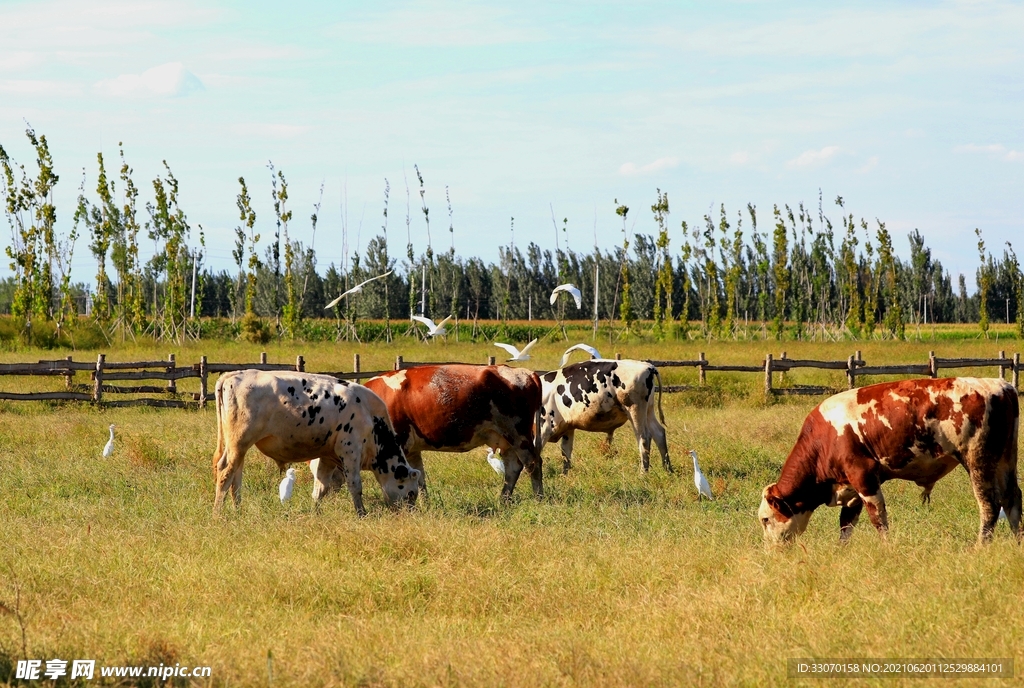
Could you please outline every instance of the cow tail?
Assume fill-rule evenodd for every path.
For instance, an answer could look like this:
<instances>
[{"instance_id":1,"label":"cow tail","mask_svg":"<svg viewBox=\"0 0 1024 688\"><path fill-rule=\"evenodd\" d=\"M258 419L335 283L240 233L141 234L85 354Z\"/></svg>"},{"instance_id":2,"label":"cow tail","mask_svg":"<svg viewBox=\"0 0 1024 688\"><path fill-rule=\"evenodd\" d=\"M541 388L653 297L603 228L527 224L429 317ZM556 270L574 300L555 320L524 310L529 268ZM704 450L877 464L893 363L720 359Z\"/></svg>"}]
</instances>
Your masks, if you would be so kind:
<instances>
[{"instance_id":1,"label":"cow tail","mask_svg":"<svg viewBox=\"0 0 1024 688\"><path fill-rule=\"evenodd\" d=\"M659 371L658 371L657 367L653 367L655 377L657 378L658 384L658 409L660 421L664 426L665 422L664 414L662 408L662 393L663 389Z\"/></svg>"},{"instance_id":2,"label":"cow tail","mask_svg":"<svg viewBox=\"0 0 1024 688\"><path fill-rule=\"evenodd\" d=\"M225 450L223 422L223 384L224 376L218 380L215 386L215 407L217 415L217 446L213 457L212 468L215 481L218 474L218 464L222 457Z\"/></svg>"},{"instance_id":3,"label":"cow tail","mask_svg":"<svg viewBox=\"0 0 1024 688\"><path fill-rule=\"evenodd\" d=\"M538 406L535 412L534 437L534 444L537 456L539 457L543 448L543 439L541 411L542 406Z\"/></svg>"}]
</instances>

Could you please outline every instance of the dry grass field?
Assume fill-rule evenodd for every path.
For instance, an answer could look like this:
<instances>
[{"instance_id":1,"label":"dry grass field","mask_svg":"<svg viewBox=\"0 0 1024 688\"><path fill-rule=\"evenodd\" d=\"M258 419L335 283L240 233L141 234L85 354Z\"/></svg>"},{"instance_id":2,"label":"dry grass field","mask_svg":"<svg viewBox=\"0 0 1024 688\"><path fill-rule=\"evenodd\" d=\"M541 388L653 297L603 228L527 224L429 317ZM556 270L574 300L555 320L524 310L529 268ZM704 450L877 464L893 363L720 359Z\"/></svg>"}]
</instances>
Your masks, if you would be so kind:
<instances>
[{"instance_id":1,"label":"dry grass field","mask_svg":"<svg viewBox=\"0 0 1024 688\"><path fill-rule=\"evenodd\" d=\"M620 430L609 450L593 435L577 435L573 472L562 477L557 446L545 449L545 499L535 501L524 478L511 505L499 501L500 479L484 460L485 452L426 455L431 495L411 512L388 511L375 481L366 482L367 518L357 520L347 493L332 496L314 511L309 471L301 469L294 499L285 507L277 500L278 469L253 449L246 462L242 508L213 519L210 461L217 431L214 411L95 409L88 405L0 402L0 671L12 684L16 659L93 658L99 664L210 665L213 676L195 685L234 686L756 686L788 684L786 658L1013 657L1024 644L1024 554L1001 523L991 546L976 547L977 513L963 470L938 483L929 506L922 506L913 484L887 483L891 533L883 543L864 519L849 546L838 546L838 511L819 509L800 545L766 550L755 515L762 487L775 478L805 415L821 398L762 399L760 375L708 373L709 388L664 397L674 475L666 475L656 461L644 476L629 429ZM599 344L603 354L642 358L693 358L703 349L710 361L753 364L784 347L791 358L844 359L859 348L870 364L926 361L930 348L943 357L1011 355L1019 341L928 340L917 342ZM365 370L390 367L397 353L409 360L483 360L501 351L487 344L401 342L391 345L272 344L265 348L271 361L288 362L303 353L308 371L350 369L357 350ZM258 360L259 346L200 341L174 350L179 362ZM686 449L696 448L717 499L698 503ZM164 345L116 348L107 359L167 358ZM530 363L541 369L555 366L565 344L543 342ZM798 370L787 382L846 384L841 374ZM43 389L64 379L1 380L2 389ZM1 362L58 358L66 352L20 352L0 354ZM696 383L695 371L665 371L664 383ZM119 426L112 457L100 457L110 422ZM888 678L875 684L921 683Z\"/></svg>"}]
</instances>

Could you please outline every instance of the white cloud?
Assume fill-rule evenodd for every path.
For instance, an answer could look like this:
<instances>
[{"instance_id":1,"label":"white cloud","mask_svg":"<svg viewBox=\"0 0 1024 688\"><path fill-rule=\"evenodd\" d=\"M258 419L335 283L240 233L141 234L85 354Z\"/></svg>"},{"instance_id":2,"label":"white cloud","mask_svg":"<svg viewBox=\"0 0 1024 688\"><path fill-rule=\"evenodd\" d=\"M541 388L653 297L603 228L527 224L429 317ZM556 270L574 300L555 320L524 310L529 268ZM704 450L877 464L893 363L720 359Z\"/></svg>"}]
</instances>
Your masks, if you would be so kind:
<instances>
[{"instance_id":1,"label":"white cloud","mask_svg":"<svg viewBox=\"0 0 1024 688\"><path fill-rule=\"evenodd\" d=\"M856 170L857 172L862 174L870 171L877 167L879 160L879 156L875 155L868 158L864 165Z\"/></svg>"},{"instance_id":2,"label":"white cloud","mask_svg":"<svg viewBox=\"0 0 1024 688\"><path fill-rule=\"evenodd\" d=\"M179 97L204 89L202 82L179 62L170 62L147 70L139 74L123 74L113 79L103 80L96 84L96 88L99 92L115 96L146 96Z\"/></svg>"},{"instance_id":3,"label":"white cloud","mask_svg":"<svg viewBox=\"0 0 1024 688\"><path fill-rule=\"evenodd\" d=\"M310 130L310 126L300 125L257 123L244 123L232 126L232 131L240 135L261 138L287 139L294 138L303 134Z\"/></svg>"},{"instance_id":4,"label":"white cloud","mask_svg":"<svg viewBox=\"0 0 1024 688\"><path fill-rule=\"evenodd\" d=\"M549 31L541 26L517 25L519 17L514 10L471 4L451 7L435 4L431 6L411 6L339 23L329 27L328 34L351 42L411 46L475 47L534 42L548 38Z\"/></svg>"},{"instance_id":5,"label":"white cloud","mask_svg":"<svg viewBox=\"0 0 1024 688\"><path fill-rule=\"evenodd\" d=\"M662 157L652 162L642 166L638 166L634 163L628 162L622 165L619 170L620 175L631 176L645 175L676 167L679 161L678 157Z\"/></svg>"},{"instance_id":6,"label":"white cloud","mask_svg":"<svg viewBox=\"0 0 1024 688\"><path fill-rule=\"evenodd\" d=\"M993 144L983 145L967 144L954 147L954 152L959 153L986 153L994 158L1012 162L1017 161L1024 160L1024 152L1008 149L1003 144Z\"/></svg>"},{"instance_id":7,"label":"white cloud","mask_svg":"<svg viewBox=\"0 0 1024 688\"><path fill-rule=\"evenodd\" d=\"M795 168L814 166L825 162L833 157L840 150L838 146L826 146L819 150L809 150L804 152L796 158L791 160L786 163L788 167Z\"/></svg>"},{"instance_id":8,"label":"white cloud","mask_svg":"<svg viewBox=\"0 0 1024 688\"><path fill-rule=\"evenodd\" d=\"M733 164L742 166L748 164L752 159L750 154L746 151L740 151L735 153L730 156L729 161Z\"/></svg>"}]
</instances>

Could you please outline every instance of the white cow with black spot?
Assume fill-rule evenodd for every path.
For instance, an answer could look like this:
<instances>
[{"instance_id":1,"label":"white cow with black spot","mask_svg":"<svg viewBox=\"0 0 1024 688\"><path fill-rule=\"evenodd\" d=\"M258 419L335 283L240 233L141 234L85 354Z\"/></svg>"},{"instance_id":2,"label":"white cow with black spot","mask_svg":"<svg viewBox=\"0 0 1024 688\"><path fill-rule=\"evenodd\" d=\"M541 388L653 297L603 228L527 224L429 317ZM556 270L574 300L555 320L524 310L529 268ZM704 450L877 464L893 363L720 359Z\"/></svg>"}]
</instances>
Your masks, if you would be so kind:
<instances>
[{"instance_id":1,"label":"white cow with black spot","mask_svg":"<svg viewBox=\"0 0 1024 688\"><path fill-rule=\"evenodd\" d=\"M396 437L384 402L369 389L328 376L299 373L244 370L223 374L216 384L216 404L218 423L218 444L213 459L213 470L216 487L214 511L220 510L229 488L236 505L240 504L243 461L248 449L254 445L283 469L290 463L318 459L318 470L325 477L338 468L347 483L357 514L365 515L360 470L372 471L390 505L414 504L418 493L419 472L409 466ZM314 500L323 495L314 491Z\"/></svg>"},{"instance_id":2,"label":"white cow with black spot","mask_svg":"<svg viewBox=\"0 0 1024 688\"><path fill-rule=\"evenodd\" d=\"M672 473L661 409L660 376L656 367L644 361L596 359L567 366L542 376L541 439L543 444L560 439L566 473L570 467L575 430L607 433L609 443L615 430L627 422L631 422L639 447L642 471L649 470L651 439L655 442L660 452L665 470ZM659 389L657 408L661 423L656 416L653 392L656 379Z\"/></svg>"}]
</instances>

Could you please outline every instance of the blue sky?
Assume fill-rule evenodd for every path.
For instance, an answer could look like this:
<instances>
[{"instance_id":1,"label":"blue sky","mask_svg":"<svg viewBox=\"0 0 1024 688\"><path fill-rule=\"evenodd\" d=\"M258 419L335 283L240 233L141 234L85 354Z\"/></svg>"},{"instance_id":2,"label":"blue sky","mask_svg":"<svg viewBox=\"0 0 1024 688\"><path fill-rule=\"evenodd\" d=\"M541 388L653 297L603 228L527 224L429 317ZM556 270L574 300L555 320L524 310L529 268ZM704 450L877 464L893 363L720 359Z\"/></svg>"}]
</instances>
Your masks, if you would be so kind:
<instances>
[{"instance_id":1,"label":"blue sky","mask_svg":"<svg viewBox=\"0 0 1024 688\"><path fill-rule=\"evenodd\" d=\"M435 250L450 245L445 187L450 192L456 251L494 260L514 217L516 245L532 241L554 248L552 217L568 218L568 239L573 249L610 248L622 240L613 198L629 205L633 231L655 232L650 206L658 188L669 193L672 247L681 245L680 220L693 224L724 202L732 218L751 201L767 229L773 203L817 205L819 188L834 222L841 214L830 201L841 194L855 216L885 221L905 257L907 232L918 227L947 268L973 276L977 261L973 229L978 226L997 255L1009 239L1024 254L1024 6L1021 2L697 3L337 3L0 0L0 142L17 161L32 163L23 121L48 136L61 180L56 193L60 227L68 230L83 167L92 190L98 150L111 161L121 140L144 199L165 158L181 182L182 204L193 226L203 224L214 268L230 268L238 175L248 181L264 240L272 234L269 159L288 176L294 216L290 234L309 243L309 217L323 181L324 197L316 243L321 268L342 258L343 205L346 198L350 251L380 231L385 177L391 188L389 236L394 253L405 255L406 182L411 190L411 237L419 254L427 243L413 164L423 171ZM95 267L84 240L78 243L75 279L90 280Z\"/></svg>"}]
</instances>

